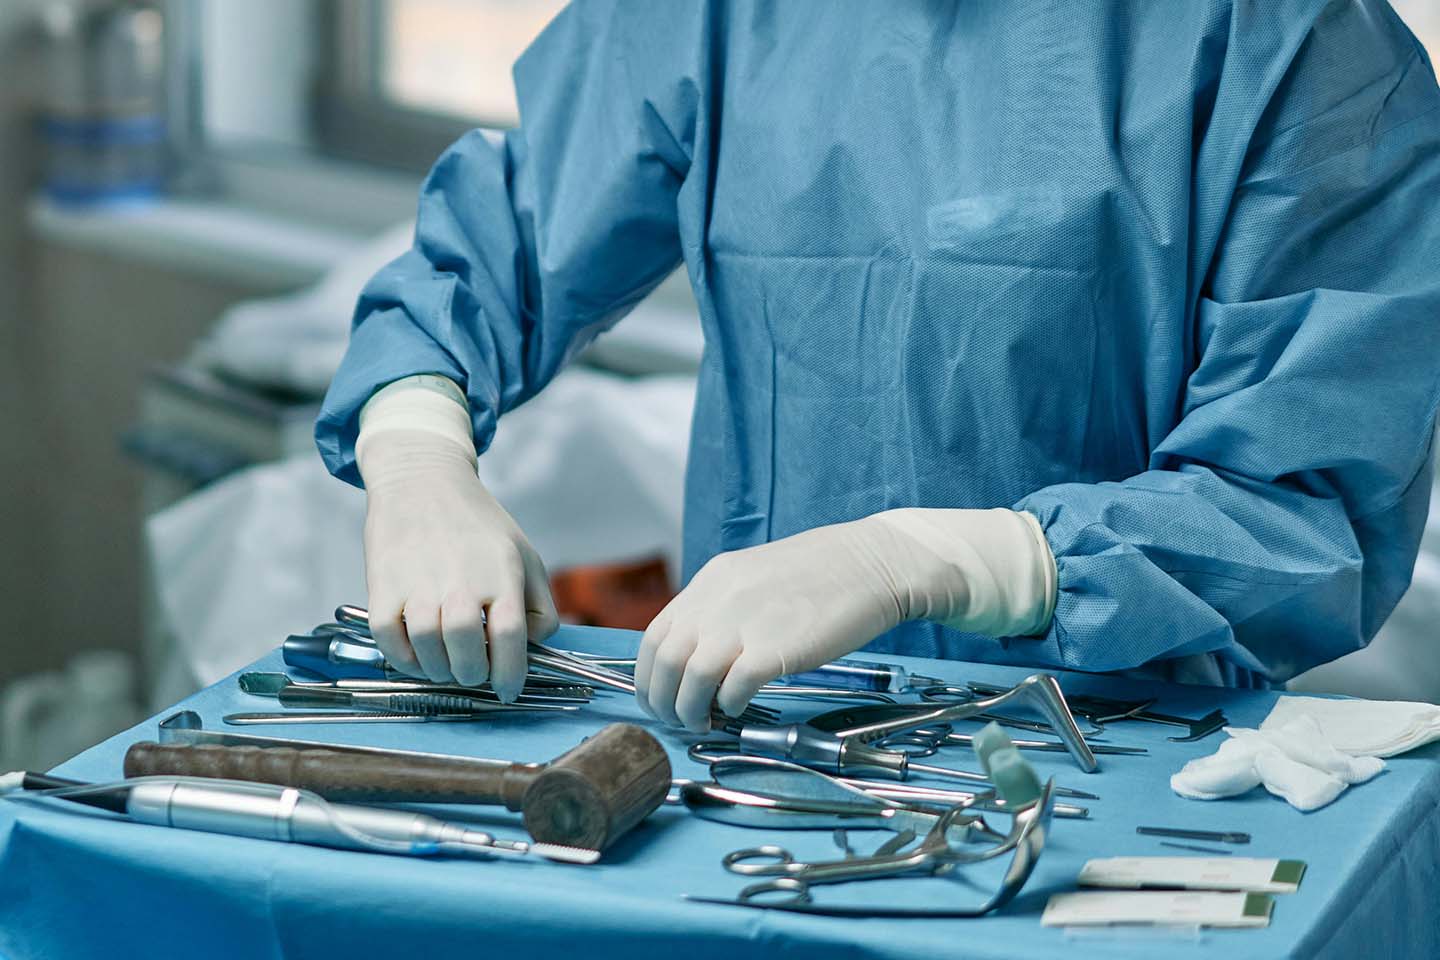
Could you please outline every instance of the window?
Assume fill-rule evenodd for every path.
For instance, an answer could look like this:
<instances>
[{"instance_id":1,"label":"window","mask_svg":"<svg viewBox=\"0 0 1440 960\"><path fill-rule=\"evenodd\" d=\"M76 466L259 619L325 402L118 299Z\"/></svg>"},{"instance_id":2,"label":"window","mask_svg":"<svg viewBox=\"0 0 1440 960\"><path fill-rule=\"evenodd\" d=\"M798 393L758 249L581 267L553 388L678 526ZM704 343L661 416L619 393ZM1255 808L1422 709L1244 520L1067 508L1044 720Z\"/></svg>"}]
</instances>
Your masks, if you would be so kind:
<instances>
[{"instance_id":1,"label":"window","mask_svg":"<svg viewBox=\"0 0 1440 960\"><path fill-rule=\"evenodd\" d=\"M519 120L510 70L513 63L564 5L560 0L385 0L380 11L379 86L382 96L398 105L460 116L499 126L513 126Z\"/></svg>"},{"instance_id":2,"label":"window","mask_svg":"<svg viewBox=\"0 0 1440 960\"><path fill-rule=\"evenodd\" d=\"M1393 7L1427 49L1432 60L1440 64L1440 5L1434 0L1392 0Z\"/></svg>"},{"instance_id":3,"label":"window","mask_svg":"<svg viewBox=\"0 0 1440 960\"><path fill-rule=\"evenodd\" d=\"M511 73L513 63L565 4L560 0L165 0L167 17L174 17L180 41L196 43L202 100L173 126L197 144L229 148L255 145L305 151L317 147L331 155L419 173L426 171L443 149L473 126L513 126L518 119ZM1395 9L1440 62L1440 3L1435 0L1391 0Z\"/></svg>"},{"instance_id":4,"label":"window","mask_svg":"<svg viewBox=\"0 0 1440 960\"><path fill-rule=\"evenodd\" d=\"M518 118L511 72L513 63L564 5L563 0L327 0L324 16L329 46L317 90L315 120L323 146L349 157L417 169L426 168L446 145L472 126L513 126Z\"/></svg>"}]
</instances>

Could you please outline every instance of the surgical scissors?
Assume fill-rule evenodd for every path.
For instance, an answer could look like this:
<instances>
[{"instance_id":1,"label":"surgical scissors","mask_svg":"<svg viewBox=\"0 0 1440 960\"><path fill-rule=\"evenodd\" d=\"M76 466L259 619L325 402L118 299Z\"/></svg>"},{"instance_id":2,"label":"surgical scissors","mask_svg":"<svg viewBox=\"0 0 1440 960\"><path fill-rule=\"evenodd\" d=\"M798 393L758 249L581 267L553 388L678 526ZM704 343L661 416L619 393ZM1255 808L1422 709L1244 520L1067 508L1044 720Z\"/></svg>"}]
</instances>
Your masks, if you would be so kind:
<instances>
[{"instance_id":1,"label":"surgical scissors","mask_svg":"<svg viewBox=\"0 0 1440 960\"><path fill-rule=\"evenodd\" d=\"M957 806L943 813L918 846L908 851L870 857L806 863L798 861L783 847L768 845L733 851L721 861L727 870L747 876L767 876L773 878L744 887L733 900L691 896L686 899L704 902L842 916L902 917L906 916L967 917L982 915L1012 899L1029 877L1043 849L1053 811L1053 781L1046 783L1038 799L1015 813L1010 831L1001 842L977 851L954 846L954 837L966 835L965 826L981 819ZM1008 853L1014 854L999 887L989 899L972 908L931 910L911 907L831 906L815 904L810 889L816 885L894 877L917 872L940 874L951 872L958 866L996 858Z\"/></svg>"},{"instance_id":2,"label":"surgical scissors","mask_svg":"<svg viewBox=\"0 0 1440 960\"><path fill-rule=\"evenodd\" d=\"M861 700L894 705L898 701L887 692L863 688L829 686L810 684L775 683L762 685L755 697L832 700ZM574 651L573 655L594 666L599 666L632 676L637 660L633 658L610 657Z\"/></svg>"}]
</instances>

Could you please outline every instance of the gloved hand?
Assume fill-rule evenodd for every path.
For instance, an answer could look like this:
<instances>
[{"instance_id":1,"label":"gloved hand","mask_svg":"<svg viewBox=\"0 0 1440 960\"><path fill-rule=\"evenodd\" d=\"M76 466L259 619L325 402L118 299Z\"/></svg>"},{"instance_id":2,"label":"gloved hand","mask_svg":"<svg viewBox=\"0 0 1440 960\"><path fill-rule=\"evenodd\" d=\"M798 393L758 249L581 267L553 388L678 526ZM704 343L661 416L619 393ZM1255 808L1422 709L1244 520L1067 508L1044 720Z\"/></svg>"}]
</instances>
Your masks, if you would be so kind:
<instances>
[{"instance_id":1,"label":"gloved hand","mask_svg":"<svg viewBox=\"0 0 1440 960\"><path fill-rule=\"evenodd\" d=\"M860 648L878 635L909 619L929 619L965 630L999 636L1037 633L1047 626L1053 609L1054 561L1036 520L1015 511L901 509L801 533L792 537L714 557L650 625L643 638L636 666L637 701L660 721L702 732L709 729L712 700L729 716L738 716L762 685L784 674L809 670Z\"/></svg>"},{"instance_id":2,"label":"gloved hand","mask_svg":"<svg viewBox=\"0 0 1440 960\"><path fill-rule=\"evenodd\" d=\"M378 646L397 669L436 680L478 685L488 678L502 701L513 701L524 684L527 639L542 640L559 626L543 563L512 518L486 490L476 475L474 454L451 438L428 430L389 429L367 437L356 453L368 496L364 538L371 630Z\"/></svg>"}]
</instances>

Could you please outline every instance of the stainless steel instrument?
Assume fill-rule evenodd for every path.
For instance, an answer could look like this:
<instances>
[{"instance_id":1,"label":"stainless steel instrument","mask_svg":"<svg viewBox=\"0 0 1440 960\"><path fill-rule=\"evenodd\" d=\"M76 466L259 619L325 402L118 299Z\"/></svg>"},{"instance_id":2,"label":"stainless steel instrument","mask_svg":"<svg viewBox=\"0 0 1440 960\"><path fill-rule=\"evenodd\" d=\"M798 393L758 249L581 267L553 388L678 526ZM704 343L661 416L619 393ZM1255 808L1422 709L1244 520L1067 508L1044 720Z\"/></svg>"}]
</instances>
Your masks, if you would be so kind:
<instances>
[{"instance_id":1,"label":"stainless steel instrument","mask_svg":"<svg viewBox=\"0 0 1440 960\"><path fill-rule=\"evenodd\" d=\"M372 693L419 693L467 697L487 703L500 703L498 695L486 687L468 687L455 684L440 684L417 680L370 680L364 679L302 680L280 672L253 671L240 674L238 684L242 692L254 695L278 697L285 688L331 689ZM521 705L544 704L562 704L583 705L593 696L593 689L584 685L552 686L532 686L527 677L527 685L514 703Z\"/></svg>"},{"instance_id":2,"label":"stainless steel instrument","mask_svg":"<svg viewBox=\"0 0 1440 960\"><path fill-rule=\"evenodd\" d=\"M539 667L562 675L586 680L595 685L617 690L634 695L636 689L633 678L610 668L596 665L575 654L532 641L528 646L528 661L532 668ZM365 609L351 605L342 605L335 610L335 619L346 628L369 638L369 615ZM743 712L741 720L753 724L773 723L780 715L776 711L752 704ZM732 719L723 714L718 708L712 708L712 716L716 724L733 723Z\"/></svg>"},{"instance_id":3,"label":"stainless steel instrument","mask_svg":"<svg viewBox=\"0 0 1440 960\"><path fill-rule=\"evenodd\" d=\"M227 714L222 717L222 722L228 725L367 723L420 722L468 722L484 720L506 715L502 712L489 713L474 711L457 714L434 713L426 714L391 712L378 710L338 711L299 711L284 712L244 712Z\"/></svg>"},{"instance_id":4,"label":"stainless steel instrument","mask_svg":"<svg viewBox=\"0 0 1440 960\"><path fill-rule=\"evenodd\" d=\"M769 876L774 878L747 886L733 899L696 896L686 896L691 901L837 916L866 917L973 917L983 915L1011 900L1028 880L1043 849L1053 813L1053 784L1046 784L1038 799L1015 813L1010 831L1001 842L976 849L951 843L964 821L975 818L962 807L953 808L940 817L914 850L834 861L805 863L798 861L784 848L770 845L734 851L723 859L726 869L749 876ZM1001 857L1008 853L1012 857L998 888L985 900L973 906L952 908L870 905L824 905L815 902L810 889L816 885L885 878L914 873L945 874L964 864Z\"/></svg>"},{"instance_id":5,"label":"stainless steel instrument","mask_svg":"<svg viewBox=\"0 0 1440 960\"><path fill-rule=\"evenodd\" d=\"M989 786L990 782L984 774L960 769L912 763L908 754L872 747L858 739L836 737L803 723L769 727L739 726L739 741L702 741L691 746L689 752L692 759L709 762L718 757L745 754L777 758L820 770L836 776L877 776L906 780L913 774ZM1095 794L1066 787L1055 787L1057 795L1075 799L1100 799Z\"/></svg>"},{"instance_id":6,"label":"stainless steel instrument","mask_svg":"<svg viewBox=\"0 0 1440 960\"><path fill-rule=\"evenodd\" d=\"M949 724L938 724L932 727L913 729L889 735L873 742L874 746L906 753L913 758L921 758L935 755L942 747L950 746L973 747L973 736L966 734L955 733ZM1101 743L1092 740L1088 742L1092 752L1098 756L1103 755L1131 756L1148 754L1148 748ZM1013 744L1017 749L1043 752L1068 752L1065 744L1060 741L1012 739Z\"/></svg>"},{"instance_id":7,"label":"stainless steel instrument","mask_svg":"<svg viewBox=\"0 0 1440 960\"><path fill-rule=\"evenodd\" d=\"M1070 703L1076 715L1082 716L1102 731L1107 723L1126 719L1185 728L1186 732L1183 736L1167 737L1174 742L1192 742L1210 736L1230 723L1222 711L1217 709L1199 718L1192 718L1163 713L1151 709L1155 702L1154 698L1130 701L1091 695L1070 696ZM974 694L988 696L999 688L980 683L970 683L967 688ZM921 693L923 697L937 689L955 689L951 688L932 688Z\"/></svg>"},{"instance_id":8,"label":"stainless steel instrument","mask_svg":"<svg viewBox=\"0 0 1440 960\"><path fill-rule=\"evenodd\" d=\"M917 728L925 728L964 719L976 719L1006 705L1025 706L1037 711L1045 720L1045 730L1055 734L1083 772L1092 773L1100 769L1094 753L1079 729L1056 679L1049 674L1033 674L1006 691L957 703L888 706L878 705L839 709L811 719L807 725L830 734L845 744L869 744L891 735Z\"/></svg>"},{"instance_id":9,"label":"stainless steel instrument","mask_svg":"<svg viewBox=\"0 0 1440 960\"><path fill-rule=\"evenodd\" d=\"M164 777L141 777L109 784L64 786L38 794L114 809L119 805L130 819L141 823L230 835L388 854L515 858L536 855L552 860L579 864L594 863L600 852L557 844L499 839L487 832L420 813L330 802L307 790L243 781Z\"/></svg>"},{"instance_id":10,"label":"stainless steel instrument","mask_svg":"<svg viewBox=\"0 0 1440 960\"><path fill-rule=\"evenodd\" d=\"M959 805L975 810L1002 813L1012 813L1014 807L990 789L974 791L953 790L910 784L836 777L814 769L774 758L748 755L717 756L709 761L711 778L720 786L754 792L822 799L845 799L848 795L842 789L860 792L876 801L893 801L940 810ZM1088 808L1062 803L1055 803L1056 817L1083 818L1088 817Z\"/></svg>"}]
</instances>

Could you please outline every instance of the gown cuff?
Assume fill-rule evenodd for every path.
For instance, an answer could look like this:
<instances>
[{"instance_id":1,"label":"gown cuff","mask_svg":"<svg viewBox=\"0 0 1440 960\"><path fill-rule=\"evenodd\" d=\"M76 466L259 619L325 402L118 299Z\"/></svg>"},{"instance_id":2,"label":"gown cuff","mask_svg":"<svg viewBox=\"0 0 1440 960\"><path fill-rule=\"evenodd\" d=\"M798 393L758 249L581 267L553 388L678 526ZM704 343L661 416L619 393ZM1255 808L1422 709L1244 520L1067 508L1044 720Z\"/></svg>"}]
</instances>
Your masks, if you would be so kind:
<instances>
[{"instance_id":1,"label":"gown cuff","mask_svg":"<svg viewBox=\"0 0 1440 960\"><path fill-rule=\"evenodd\" d=\"M355 447L356 460L363 473L364 453L368 444L374 437L390 431L419 431L433 434L454 442L467 451L473 462L476 456L469 414L464 394L455 382L446 377L432 373L402 378L377 390L365 404L359 415L359 432Z\"/></svg>"},{"instance_id":2,"label":"gown cuff","mask_svg":"<svg viewBox=\"0 0 1440 960\"><path fill-rule=\"evenodd\" d=\"M1002 508L985 510L904 508L879 513L872 518L903 537L906 545L908 576L916 619L926 619L962 631L997 637L1042 635L1047 632L1055 608L1057 575L1054 557L1037 519L1025 512Z\"/></svg>"}]
</instances>

